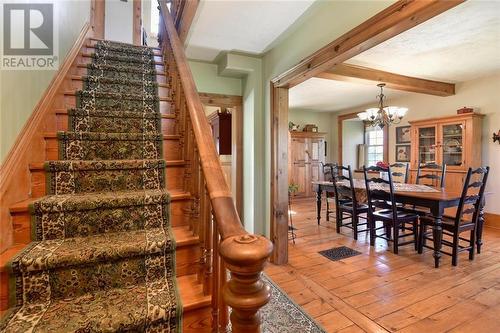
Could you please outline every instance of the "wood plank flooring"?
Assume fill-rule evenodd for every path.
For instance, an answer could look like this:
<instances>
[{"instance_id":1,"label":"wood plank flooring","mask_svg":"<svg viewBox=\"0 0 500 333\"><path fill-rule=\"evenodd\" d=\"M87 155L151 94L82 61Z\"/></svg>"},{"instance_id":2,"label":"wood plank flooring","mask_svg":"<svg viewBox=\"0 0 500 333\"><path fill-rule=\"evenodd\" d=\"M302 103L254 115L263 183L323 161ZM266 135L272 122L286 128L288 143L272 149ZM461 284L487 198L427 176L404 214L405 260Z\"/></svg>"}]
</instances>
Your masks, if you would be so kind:
<instances>
[{"instance_id":1,"label":"wood plank flooring","mask_svg":"<svg viewBox=\"0 0 500 333\"><path fill-rule=\"evenodd\" d=\"M289 240L289 264L280 266L269 264L265 271L294 301L300 305L329 332L500 332L500 230L485 227L483 253L470 262L467 253L461 253L458 267L451 267L451 257L443 255L440 268L435 269L431 250L427 250L421 255L417 254L412 245L401 247L398 255L394 255L384 240L377 240L376 247L370 247L366 234L360 234L358 241L354 241L351 230L343 228L341 234L336 234L334 222L326 222L324 210L322 214L322 224L318 228L316 220L316 207L314 199L302 199L292 202L293 220L297 236L294 246ZM334 262L320 255L318 251L339 246L347 246L363 253L357 256Z\"/></svg>"}]
</instances>

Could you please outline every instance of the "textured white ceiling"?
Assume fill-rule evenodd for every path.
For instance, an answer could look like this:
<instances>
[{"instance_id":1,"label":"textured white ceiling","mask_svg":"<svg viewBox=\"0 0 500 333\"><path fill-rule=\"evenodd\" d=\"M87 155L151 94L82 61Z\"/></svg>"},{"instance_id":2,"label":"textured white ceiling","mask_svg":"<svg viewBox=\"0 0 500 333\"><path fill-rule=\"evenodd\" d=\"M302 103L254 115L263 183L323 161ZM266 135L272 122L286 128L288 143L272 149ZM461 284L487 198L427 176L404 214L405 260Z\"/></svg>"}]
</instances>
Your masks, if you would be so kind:
<instances>
[{"instance_id":1,"label":"textured white ceiling","mask_svg":"<svg viewBox=\"0 0 500 333\"><path fill-rule=\"evenodd\" d=\"M454 82L462 82L483 76L495 71L500 71L500 1L469 0L383 43L378 45L347 61L349 63L406 75L430 79Z\"/></svg>"},{"instance_id":2,"label":"textured white ceiling","mask_svg":"<svg viewBox=\"0 0 500 333\"><path fill-rule=\"evenodd\" d=\"M341 81L337 81L318 78L312 78L290 89L289 96L289 104L290 108L294 108L307 109L317 111L337 111L357 106L373 103L373 107L377 105L377 101L376 97L379 93L379 89L374 82L373 86ZM388 102L392 98L404 96L410 93L388 89L384 89L384 93L387 97Z\"/></svg>"},{"instance_id":3,"label":"textured white ceiling","mask_svg":"<svg viewBox=\"0 0 500 333\"><path fill-rule=\"evenodd\" d=\"M188 58L209 61L213 61L221 51L239 51L257 54L263 53L269 45L287 29L291 24L297 20L315 0L202 0L200 4L188 38L188 45L186 51Z\"/></svg>"}]
</instances>

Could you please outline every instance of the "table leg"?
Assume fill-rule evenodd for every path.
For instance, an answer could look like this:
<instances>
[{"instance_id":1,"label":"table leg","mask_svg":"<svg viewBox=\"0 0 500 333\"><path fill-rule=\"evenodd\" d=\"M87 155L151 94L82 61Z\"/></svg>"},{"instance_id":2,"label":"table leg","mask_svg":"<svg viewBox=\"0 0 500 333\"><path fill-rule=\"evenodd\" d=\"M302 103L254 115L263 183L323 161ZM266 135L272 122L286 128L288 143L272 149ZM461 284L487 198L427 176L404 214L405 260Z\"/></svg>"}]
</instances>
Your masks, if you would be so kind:
<instances>
[{"instance_id":1,"label":"table leg","mask_svg":"<svg viewBox=\"0 0 500 333\"><path fill-rule=\"evenodd\" d=\"M320 186L318 186L317 193L316 192L317 208L317 224L320 225L321 213L321 205L322 195L322 191Z\"/></svg>"},{"instance_id":2,"label":"table leg","mask_svg":"<svg viewBox=\"0 0 500 333\"><path fill-rule=\"evenodd\" d=\"M482 233L485 220L484 215L484 206L485 205L481 204L476 229L476 239L477 253L480 254L481 252L481 247L483 243L482 240Z\"/></svg>"},{"instance_id":3,"label":"table leg","mask_svg":"<svg viewBox=\"0 0 500 333\"><path fill-rule=\"evenodd\" d=\"M437 215L439 216L435 216L435 223L433 227L433 232L434 250L434 254L433 254L435 262L435 268L438 268L439 266L441 256L441 252L440 252L442 245L442 215Z\"/></svg>"}]
</instances>

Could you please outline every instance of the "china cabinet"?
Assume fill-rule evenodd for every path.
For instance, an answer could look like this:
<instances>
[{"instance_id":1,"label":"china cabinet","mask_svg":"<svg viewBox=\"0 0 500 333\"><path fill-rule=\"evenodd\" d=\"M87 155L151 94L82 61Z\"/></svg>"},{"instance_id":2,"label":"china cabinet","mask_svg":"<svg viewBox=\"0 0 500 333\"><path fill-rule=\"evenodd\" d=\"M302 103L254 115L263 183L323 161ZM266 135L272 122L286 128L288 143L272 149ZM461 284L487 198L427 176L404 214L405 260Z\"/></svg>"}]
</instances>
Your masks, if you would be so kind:
<instances>
[{"instance_id":1,"label":"china cabinet","mask_svg":"<svg viewBox=\"0 0 500 333\"><path fill-rule=\"evenodd\" d=\"M297 196L313 196L317 192L313 192L312 181L323 180L322 164L325 160L325 133L309 132L297 132L291 131L289 134L289 162L288 166L289 184L295 184L299 187L295 194Z\"/></svg>"},{"instance_id":2,"label":"china cabinet","mask_svg":"<svg viewBox=\"0 0 500 333\"><path fill-rule=\"evenodd\" d=\"M415 121L411 121L411 179L414 183L418 163L435 163L439 165L447 164L446 188L459 191L461 189L466 172L469 167L477 167L481 165L481 125L482 115L473 113Z\"/></svg>"}]
</instances>

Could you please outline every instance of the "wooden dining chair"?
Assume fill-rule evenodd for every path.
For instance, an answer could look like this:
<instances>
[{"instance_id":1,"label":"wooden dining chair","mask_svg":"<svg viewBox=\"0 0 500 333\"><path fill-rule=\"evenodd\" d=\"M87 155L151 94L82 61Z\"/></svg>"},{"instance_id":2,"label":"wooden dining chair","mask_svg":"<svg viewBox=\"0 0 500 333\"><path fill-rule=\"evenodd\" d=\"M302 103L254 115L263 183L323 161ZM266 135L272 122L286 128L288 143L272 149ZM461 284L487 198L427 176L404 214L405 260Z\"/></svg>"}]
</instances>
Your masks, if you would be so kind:
<instances>
[{"instance_id":1,"label":"wooden dining chair","mask_svg":"<svg viewBox=\"0 0 500 333\"><path fill-rule=\"evenodd\" d=\"M339 165L337 174L335 177L334 186L335 194L336 216L336 227L337 233L340 233L342 227L346 227L353 230L354 239L357 240L359 232L363 232L368 230L367 215L363 216L361 214L368 214L368 205L363 203L359 203L356 196L351 167L347 165L347 167ZM367 226L362 230L358 229L361 226ZM360 218L366 222L360 223ZM343 222L347 220L349 222Z\"/></svg>"},{"instance_id":2,"label":"wooden dining chair","mask_svg":"<svg viewBox=\"0 0 500 333\"><path fill-rule=\"evenodd\" d=\"M409 164L407 163L396 162L396 163L390 165L392 173L392 177L394 182L404 183L408 183L409 173Z\"/></svg>"},{"instance_id":3,"label":"wooden dining chair","mask_svg":"<svg viewBox=\"0 0 500 333\"><path fill-rule=\"evenodd\" d=\"M474 170L469 167L463 187L460 201L455 216L443 216L442 221L442 233L452 238L452 241L442 239L442 244L452 248L452 252L440 251L443 253L452 256L452 265L456 266L458 262L458 254L463 251L469 251L469 260L474 260L476 229L480 212L480 206L483 199L487 180L489 172L489 167L481 167ZM427 228L435 226L435 220L430 216L422 216L420 219L419 246L418 252L422 253L424 247L434 249L432 246L427 246L424 240L433 240L433 230L427 232ZM459 236L463 233L469 231L470 235L469 239ZM460 244L460 241L468 243L465 246Z\"/></svg>"},{"instance_id":4,"label":"wooden dining chair","mask_svg":"<svg viewBox=\"0 0 500 333\"><path fill-rule=\"evenodd\" d=\"M432 186L435 186L434 181L438 181L439 187L443 188L445 187L446 169L446 164L443 164L442 166L435 163L429 163L421 164L423 163L418 163L416 178L416 184L420 184Z\"/></svg>"},{"instance_id":5,"label":"wooden dining chair","mask_svg":"<svg viewBox=\"0 0 500 333\"><path fill-rule=\"evenodd\" d=\"M338 164L336 163L322 163L322 167L324 179L326 181L333 182L335 176L338 172ZM335 197L334 192L326 192L326 209L327 207L326 216L326 220L329 221L330 219L330 214L334 213L333 209L332 211L330 204L335 202L334 195Z\"/></svg>"},{"instance_id":6,"label":"wooden dining chair","mask_svg":"<svg viewBox=\"0 0 500 333\"><path fill-rule=\"evenodd\" d=\"M399 246L413 243L416 251L418 239L417 231L418 215L403 209L396 204L394 193L394 186L392 178L391 168L386 169L375 166L371 167L363 167L368 204L369 208L368 217L370 232L370 244L375 246L375 239L378 238L384 239L389 242L393 241L393 253L398 254ZM388 181L382 178L369 176L370 171L381 172L387 172L388 176ZM413 240L400 242L400 238L405 238L409 236L413 236ZM411 228L402 229L403 223L411 224ZM376 224L379 220L383 225L378 228ZM377 233L378 230L383 230L382 234Z\"/></svg>"}]
</instances>

